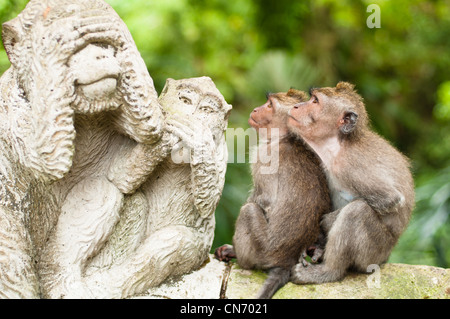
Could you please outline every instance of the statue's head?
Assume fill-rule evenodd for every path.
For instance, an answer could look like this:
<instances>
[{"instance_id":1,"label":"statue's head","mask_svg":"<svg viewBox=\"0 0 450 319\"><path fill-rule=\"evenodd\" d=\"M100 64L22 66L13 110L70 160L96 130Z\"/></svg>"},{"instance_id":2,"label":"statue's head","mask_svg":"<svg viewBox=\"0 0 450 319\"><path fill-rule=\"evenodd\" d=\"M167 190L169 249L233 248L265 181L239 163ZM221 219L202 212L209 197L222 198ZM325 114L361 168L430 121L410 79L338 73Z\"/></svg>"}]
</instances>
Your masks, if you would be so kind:
<instances>
[{"instance_id":1,"label":"statue's head","mask_svg":"<svg viewBox=\"0 0 450 319\"><path fill-rule=\"evenodd\" d=\"M136 100L135 94L129 91L146 86L132 82L152 81L148 73L136 76L136 66L146 69L125 24L111 7L102 0L31 0L19 16L3 25L3 42L13 67L18 71L19 83L23 88L26 95L32 95L35 89L48 89L52 86L65 87L66 93L73 95L72 108L79 113L92 113L117 109L122 103ZM156 92L138 92L142 95L152 95L156 96ZM148 77L144 80L138 77Z\"/></svg>"},{"instance_id":2,"label":"statue's head","mask_svg":"<svg viewBox=\"0 0 450 319\"><path fill-rule=\"evenodd\" d=\"M23 11L14 19L3 24L3 42L12 66L8 73L11 84L17 91L14 109L16 136L20 136L19 142L13 144L17 151L28 155L23 165L30 167L35 171L42 171L53 179L62 177L71 168L74 149L73 143L75 138L74 113L90 114L117 110L114 120L129 135L134 134L127 122L130 118L142 127L143 135L148 134L147 140L158 139L163 120L153 82L130 34L125 24L111 7L102 0L31 0ZM21 139L27 139L28 143L20 143Z\"/></svg>"},{"instance_id":3,"label":"statue's head","mask_svg":"<svg viewBox=\"0 0 450 319\"><path fill-rule=\"evenodd\" d=\"M210 128L214 136L217 140L223 133L227 126L228 119L232 106L227 103L222 95L216 87L213 81L208 77L193 78L178 80L168 79L162 92L159 99L160 103L167 115L176 114L189 118L195 121L200 125L205 125Z\"/></svg>"}]
</instances>

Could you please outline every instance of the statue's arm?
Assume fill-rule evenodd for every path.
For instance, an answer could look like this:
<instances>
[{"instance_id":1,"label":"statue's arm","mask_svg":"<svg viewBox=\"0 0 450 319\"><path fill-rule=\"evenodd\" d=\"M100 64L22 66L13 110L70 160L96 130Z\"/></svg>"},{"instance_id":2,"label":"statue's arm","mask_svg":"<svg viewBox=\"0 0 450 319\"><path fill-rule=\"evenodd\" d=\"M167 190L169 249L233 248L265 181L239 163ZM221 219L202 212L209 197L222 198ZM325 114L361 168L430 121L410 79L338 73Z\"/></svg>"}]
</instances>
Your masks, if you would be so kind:
<instances>
[{"instance_id":1,"label":"statue's arm","mask_svg":"<svg viewBox=\"0 0 450 319\"><path fill-rule=\"evenodd\" d=\"M23 215L0 204L0 299L39 298L39 287L38 278L35 273L33 255L33 249L31 239L26 229L23 219Z\"/></svg>"},{"instance_id":2,"label":"statue's arm","mask_svg":"<svg viewBox=\"0 0 450 319\"><path fill-rule=\"evenodd\" d=\"M161 139L153 145L149 145L140 143L130 150L127 148L121 152L119 154L111 164L108 174L108 178L123 194L131 194L142 184L153 171L170 153L175 142L174 137L166 133L164 133Z\"/></svg>"},{"instance_id":3,"label":"statue's arm","mask_svg":"<svg viewBox=\"0 0 450 319\"><path fill-rule=\"evenodd\" d=\"M224 140L220 142L218 146L211 140L210 143L202 143L191 153L191 167L192 185L194 196L194 204L200 214L204 218L209 217L215 210L220 199L224 184L227 160L227 153L226 144Z\"/></svg>"},{"instance_id":4,"label":"statue's arm","mask_svg":"<svg viewBox=\"0 0 450 319\"><path fill-rule=\"evenodd\" d=\"M191 182L194 201L194 204L200 215L204 218L209 217L214 211L220 199L224 183L227 161L227 152L225 140L223 135L217 143L215 142L211 131L208 126L201 123L191 123L189 119L175 118L167 121L168 124L167 129L173 134L181 139L181 143L190 149Z\"/></svg>"},{"instance_id":5,"label":"statue's arm","mask_svg":"<svg viewBox=\"0 0 450 319\"><path fill-rule=\"evenodd\" d=\"M29 169L32 174L36 177L53 180L62 178L71 168L74 148L75 131L73 117L73 111L70 105L72 101L72 96L66 93L69 89L63 85L64 79L63 73L58 71L56 66L53 75L41 80L36 79L36 88L25 95L18 83L18 75L16 70L12 67L1 76L0 87L2 94L2 98L5 102L7 129L5 138L12 148L16 160ZM46 71L42 69L41 76L45 77Z\"/></svg>"},{"instance_id":6,"label":"statue's arm","mask_svg":"<svg viewBox=\"0 0 450 319\"><path fill-rule=\"evenodd\" d=\"M121 67L123 72L120 85L123 97L125 103L115 112L115 118L114 123L117 130L123 134L127 135L139 143L152 144L159 140L163 132L164 120L162 110L154 84L145 64L133 43L129 40L118 53L118 60L122 62Z\"/></svg>"}]
</instances>

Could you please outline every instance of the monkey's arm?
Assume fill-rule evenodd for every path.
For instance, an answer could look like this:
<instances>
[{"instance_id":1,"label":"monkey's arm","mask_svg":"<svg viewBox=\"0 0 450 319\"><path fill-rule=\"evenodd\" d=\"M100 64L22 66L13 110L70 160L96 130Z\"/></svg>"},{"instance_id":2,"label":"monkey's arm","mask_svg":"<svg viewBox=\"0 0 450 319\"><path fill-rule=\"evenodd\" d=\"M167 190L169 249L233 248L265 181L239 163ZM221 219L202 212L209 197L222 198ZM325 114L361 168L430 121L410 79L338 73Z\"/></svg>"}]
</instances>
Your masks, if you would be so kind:
<instances>
[{"instance_id":1,"label":"monkey's arm","mask_svg":"<svg viewBox=\"0 0 450 319\"><path fill-rule=\"evenodd\" d=\"M206 218L213 213L219 201L224 184L228 155L224 136L222 135L216 145L211 131L208 127L198 123L193 123L184 119L177 118L168 120L168 130L181 139L182 143L189 147L191 151L190 161L192 189L194 197L194 204L202 218Z\"/></svg>"},{"instance_id":2,"label":"monkey's arm","mask_svg":"<svg viewBox=\"0 0 450 319\"><path fill-rule=\"evenodd\" d=\"M352 192L356 195L354 200L361 199L365 200L370 207L379 214L388 214L394 212L405 204L405 198L404 196L396 184L394 179L386 172L378 170L377 172L372 172L369 168L364 171L358 172L352 183ZM364 179L358 178L358 176L364 176Z\"/></svg>"},{"instance_id":3,"label":"monkey's arm","mask_svg":"<svg viewBox=\"0 0 450 319\"><path fill-rule=\"evenodd\" d=\"M125 102L119 110L115 112L115 119L116 129L120 132L125 134L140 143L151 144L157 141L161 136L163 129L164 119L156 91L151 77L148 72L147 68L136 48L132 44L132 40L125 44L123 49L118 51L118 60L121 61L124 73L121 77L122 81L121 85Z\"/></svg>"},{"instance_id":4,"label":"monkey's arm","mask_svg":"<svg viewBox=\"0 0 450 319\"><path fill-rule=\"evenodd\" d=\"M364 198L367 202L374 210L380 214L385 214L389 213L394 212L399 208L405 204L405 197L397 190L395 188L389 189L376 189L372 190L370 194L366 195Z\"/></svg>"},{"instance_id":5,"label":"monkey's arm","mask_svg":"<svg viewBox=\"0 0 450 319\"><path fill-rule=\"evenodd\" d=\"M223 140L216 149L213 141L210 143L205 143L195 150L193 152L191 160L191 168L192 184L194 195L194 204L202 217L205 218L212 214L217 206L223 189L226 171L227 151L225 141Z\"/></svg>"},{"instance_id":6,"label":"monkey's arm","mask_svg":"<svg viewBox=\"0 0 450 319\"><path fill-rule=\"evenodd\" d=\"M2 93L6 91L8 95L4 98L9 110L7 125L9 126L7 142L11 144L18 161L23 165L30 169L34 176L51 180L62 178L69 170L72 164L72 158L74 150L73 142L75 137L75 129L73 123L73 111L69 106L72 100L69 88L63 86L64 76L59 68L55 66L55 72L50 76L46 70L40 69L41 81L36 81L40 84L25 98L24 93L18 86L16 72L11 68L2 76L0 85ZM42 68L40 65L35 68Z\"/></svg>"},{"instance_id":7,"label":"monkey's arm","mask_svg":"<svg viewBox=\"0 0 450 319\"><path fill-rule=\"evenodd\" d=\"M132 105L128 105L124 106L119 110L114 113L114 119L115 129L122 134L129 136L136 141L140 143L151 144L156 142L161 137L163 118L161 114L159 103L157 103L157 100L153 100L153 105L138 106Z\"/></svg>"},{"instance_id":8,"label":"monkey's arm","mask_svg":"<svg viewBox=\"0 0 450 319\"><path fill-rule=\"evenodd\" d=\"M115 159L111 165L108 174L108 178L122 193L127 194L133 193L146 179L156 167L160 163L169 155L177 139L173 136L167 133L164 133L161 139L153 145L138 144L130 151L126 149L126 154L119 154Z\"/></svg>"},{"instance_id":9,"label":"monkey's arm","mask_svg":"<svg viewBox=\"0 0 450 319\"><path fill-rule=\"evenodd\" d=\"M0 205L0 257L0 295L0 299L39 298L39 283L33 266L33 251L31 239L26 229L23 219L23 214Z\"/></svg>"}]
</instances>

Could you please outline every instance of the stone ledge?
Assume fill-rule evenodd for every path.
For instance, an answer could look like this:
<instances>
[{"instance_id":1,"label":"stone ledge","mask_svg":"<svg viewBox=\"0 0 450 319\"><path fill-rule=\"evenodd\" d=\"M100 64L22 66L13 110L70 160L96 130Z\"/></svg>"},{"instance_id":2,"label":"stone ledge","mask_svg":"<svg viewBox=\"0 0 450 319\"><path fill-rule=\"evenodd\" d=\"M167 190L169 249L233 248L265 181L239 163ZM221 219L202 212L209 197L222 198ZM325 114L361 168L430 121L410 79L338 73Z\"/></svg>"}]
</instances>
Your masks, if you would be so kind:
<instances>
[{"instance_id":1,"label":"stone ledge","mask_svg":"<svg viewBox=\"0 0 450 319\"><path fill-rule=\"evenodd\" d=\"M425 299L450 299L450 269L418 265L394 264L384 264L379 270L370 275L362 274L350 274L340 282L315 285L297 285L289 283L275 294L274 299ZM217 261L210 255L209 261L199 270L162 284L161 286L150 290L143 298L198 299L217 299L224 296L229 299L253 299L266 278L267 274L261 271L255 271L243 270L233 263L229 264Z\"/></svg>"}]
</instances>

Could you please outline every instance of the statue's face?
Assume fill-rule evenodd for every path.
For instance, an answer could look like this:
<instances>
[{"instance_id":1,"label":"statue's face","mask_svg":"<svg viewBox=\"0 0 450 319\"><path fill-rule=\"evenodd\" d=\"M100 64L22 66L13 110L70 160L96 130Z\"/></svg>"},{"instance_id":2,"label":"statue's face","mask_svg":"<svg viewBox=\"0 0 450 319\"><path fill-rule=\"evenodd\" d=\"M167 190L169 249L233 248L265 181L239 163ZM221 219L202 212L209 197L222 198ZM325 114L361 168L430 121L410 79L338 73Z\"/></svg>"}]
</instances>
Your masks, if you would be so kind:
<instances>
[{"instance_id":1,"label":"statue's face","mask_svg":"<svg viewBox=\"0 0 450 319\"><path fill-rule=\"evenodd\" d=\"M219 137L223 133L224 125L224 119L226 122L226 115L229 107L212 81L208 78L192 78L194 79L175 80L169 79L160 97L160 103L169 116L174 113L195 122L196 124L205 126L209 128L215 137Z\"/></svg>"},{"instance_id":2,"label":"statue's face","mask_svg":"<svg viewBox=\"0 0 450 319\"><path fill-rule=\"evenodd\" d=\"M212 94L207 92L203 92L201 88L194 86L187 85L183 85L178 87L177 96L178 98L176 101L178 102L171 106L181 112L192 115L200 120L204 120L210 117L216 117L217 114L221 113L221 102L216 96Z\"/></svg>"},{"instance_id":3,"label":"statue's face","mask_svg":"<svg viewBox=\"0 0 450 319\"><path fill-rule=\"evenodd\" d=\"M117 109L124 101L123 95L128 93L125 83L130 84L135 64L133 59L140 58L134 55L135 45L126 27L111 7L102 1L92 0L32 0L18 17L4 24L4 41L8 56L19 74L21 84L29 99L47 97L62 89L68 91L64 96L72 100L70 106L78 113L94 113Z\"/></svg>"},{"instance_id":4,"label":"statue's face","mask_svg":"<svg viewBox=\"0 0 450 319\"><path fill-rule=\"evenodd\" d=\"M82 113L91 112L99 112L105 110L115 109L120 105L117 86L121 71L120 64L116 57L117 50L113 45L106 43L94 43L88 45L84 48L73 55L69 60L68 65L73 78L77 97L74 106L75 110Z\"/></svg>"}]
</instances>

